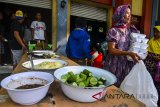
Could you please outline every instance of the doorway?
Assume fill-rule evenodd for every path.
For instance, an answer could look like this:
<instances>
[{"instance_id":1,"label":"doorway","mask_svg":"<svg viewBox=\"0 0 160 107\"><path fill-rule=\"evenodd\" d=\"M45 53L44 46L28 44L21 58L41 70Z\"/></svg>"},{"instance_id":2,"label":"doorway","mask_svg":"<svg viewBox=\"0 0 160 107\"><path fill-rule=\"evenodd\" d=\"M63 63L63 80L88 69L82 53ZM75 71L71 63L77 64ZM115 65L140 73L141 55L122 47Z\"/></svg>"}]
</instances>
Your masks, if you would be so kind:
<instances>
[{"instance_id":1,"label":"doorway","mask_svg":"<svg viewBox=\"0 0 160 107\"><path fill-rule=\"evenodd\" d=\"M85 18L83 19L85 19L87 23L87 27L86 30L90 36L91 41L91 45L93 45L97 43L103 43L101 42L105 41L107 28L107 24L106 21L101 21L93 19ZM74 30L75 26L75 19L79 16L72 16L71 14L70 21L71 19L70 26L70 32Z\"/></svg>"}]
</instances>

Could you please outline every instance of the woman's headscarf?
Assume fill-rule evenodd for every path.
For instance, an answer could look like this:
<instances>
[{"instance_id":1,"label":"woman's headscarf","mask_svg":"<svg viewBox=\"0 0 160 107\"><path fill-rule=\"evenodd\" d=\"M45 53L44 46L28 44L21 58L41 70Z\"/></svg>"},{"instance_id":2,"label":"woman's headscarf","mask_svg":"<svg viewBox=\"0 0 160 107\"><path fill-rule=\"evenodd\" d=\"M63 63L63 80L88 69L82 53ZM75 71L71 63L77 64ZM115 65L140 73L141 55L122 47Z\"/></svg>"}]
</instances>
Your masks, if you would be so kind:
<instances>
[{"instance_id":1,"label":"woman's headscarf","mask_svg":"<svg viewBox=\"0 0 160 107\"><path fill-rule=\"evenodd\" d=\"M154 28L158 30L160 33L160 26L154 26Z\"/></svg>"},{"instance_id":2,"label":"woman's headscarf","mask_svg":"<svg viewBox=\"0 0 160 107\"><path fill-rule=\"evenodd\" d=\"M112 17L113 20L115 24L114 23L114 27L123 27L121 28L126 27L126 24L124 18L127 8L131 8L131 6L129 5L122 5L118 7L117 7L115 11L113 16Z\"/></svg>"}]
</instances>

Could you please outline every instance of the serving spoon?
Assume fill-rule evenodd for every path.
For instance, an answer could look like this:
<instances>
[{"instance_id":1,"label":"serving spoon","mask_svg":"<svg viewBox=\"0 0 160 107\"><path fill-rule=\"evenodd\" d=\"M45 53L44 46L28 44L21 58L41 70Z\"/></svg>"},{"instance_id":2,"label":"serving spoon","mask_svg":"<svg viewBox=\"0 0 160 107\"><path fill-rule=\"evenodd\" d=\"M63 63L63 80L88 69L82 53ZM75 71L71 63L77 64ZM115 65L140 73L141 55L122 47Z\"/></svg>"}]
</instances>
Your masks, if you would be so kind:
<instances>
[{"instance_id":1,"label":"serving spoon","mask_svg":"<svg viewBox=\"0 0 160 107\"><path fill-rule=\"evenodd\" d=\"M34 65L32 57L33 53L31 52L27 52L28 56L29 54L29 58L31 65L31 70L35 69L34 68Z\"/></svg>"}]
</instances>

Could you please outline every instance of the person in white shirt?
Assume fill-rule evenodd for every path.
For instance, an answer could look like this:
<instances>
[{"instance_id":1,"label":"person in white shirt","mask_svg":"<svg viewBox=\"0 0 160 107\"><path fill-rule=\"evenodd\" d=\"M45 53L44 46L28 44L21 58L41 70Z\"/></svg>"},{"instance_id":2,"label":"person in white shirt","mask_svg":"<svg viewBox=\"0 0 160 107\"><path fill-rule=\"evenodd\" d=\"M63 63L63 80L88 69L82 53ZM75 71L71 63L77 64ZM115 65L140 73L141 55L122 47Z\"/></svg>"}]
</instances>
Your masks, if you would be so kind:
<instances>
[{"instance_id":1,"label":"person in white shirt","mask_svg":"<svg viewBox=\"0 0 160 107\"><path fill-rule=\"evenodd\" d=\"M42 20L41 22L42 15L41 17L41 13L37 12L35 18L37 19L31 23L32 32L32 36L34 40L46 40L46 27L44 22Z\"/></svg>"},{"instance_id":2,"label":"person in white shirt","mask_svg":"<svg viewBox=\"0 0 160 107\"><path fill-rule=\"evenodd\" d=\"M44 47L44 42L47 42L46 33L46 26L44 22L40 20L42 19L41 13L37 12L35 18L37 19L31 23L32 35L33 41L34 39L37 43L38 48L39 47L38 49L43 49Z\"/></svg>"}]
</instances>

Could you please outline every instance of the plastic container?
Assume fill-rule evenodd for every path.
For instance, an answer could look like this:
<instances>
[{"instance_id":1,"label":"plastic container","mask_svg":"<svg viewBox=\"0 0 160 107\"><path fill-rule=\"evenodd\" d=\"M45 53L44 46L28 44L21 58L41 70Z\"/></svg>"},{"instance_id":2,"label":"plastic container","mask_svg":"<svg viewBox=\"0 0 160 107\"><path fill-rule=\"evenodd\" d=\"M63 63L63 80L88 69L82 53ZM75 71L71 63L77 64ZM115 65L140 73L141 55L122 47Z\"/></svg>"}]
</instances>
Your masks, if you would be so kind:
<instances>
[{"instance_id":1,"label":"plastic container","mask_svg":"<svg viewBox=\"0 0 160 107\"><path fill-rule=\"evenodd\" d=\"M131 38L132 40L136 38L138 38L139 34L138 36L139 33L131 33Z\"/></svg>"},{"instance_id":2,"label":"plastic container","mask_svg":"<svg viewBox=\"0 0 160 107\"><path fill-rule=\"evenodd\" d=\"M147 49L148 45L149 44L141 44L141 47L139 48L143 49Z\"/></svg>"},{"instance_id":3,"label":"plastic container","mask_svg":"<svg viewBox=\"0 0 160 107\"><path fill-rule=\"evenodd\" d=\"M140 48L141 47L141 43L137 42L133 42L135 43L132 43L131 47L135 47Z\"/></svg>"},{"instance_id":4,"label":"plastic container","mask_svg":"<svg viewBox=\"0 0 160 107\"><path fill-rule=\"evenodd\" d=\"M139 53L140 52L140 48L136 47L137 46L132 46L129 51L136 52L134 53Z\"/></svg>"},{"instance_id":5,"label":"plastic container","mask_svg":"<svg viewBox=\"0 0 160 107\"><path fill-rule=\"evenodd\" d=\"M144 34L138 34L138 38L144 39L145 37L146 39L146 35Z\"/></svg>"},{"instance_id":6,"label":"plastic container","mask_svg":"<svg viewBox=\"0 0 160 107\"><path fill-rule=\"evenodd\" d=\"M141 42L147 44L148 40L149 39L143 38L145 39L141 39Z\"/></svg>"},{"instance_id":7,"label":"plastic container","mask_svg":"<svg viewBox=\"0 0 160 107\"><path fill-rule=\"evenodd\" d=\"M140 53L147 53L147 49L140 49Z\"/></svg>"},{"instance_id":8,"label":"plastic container","mask_svg":"<svg viewBox=\"0 0 160 107\"><path fill-rule=\"evenodd\" d=\"M132 43L136 42L141 43L142 41L142 39L140 38L133 38L132 41Z\"/></svg>"}]
</instances>

